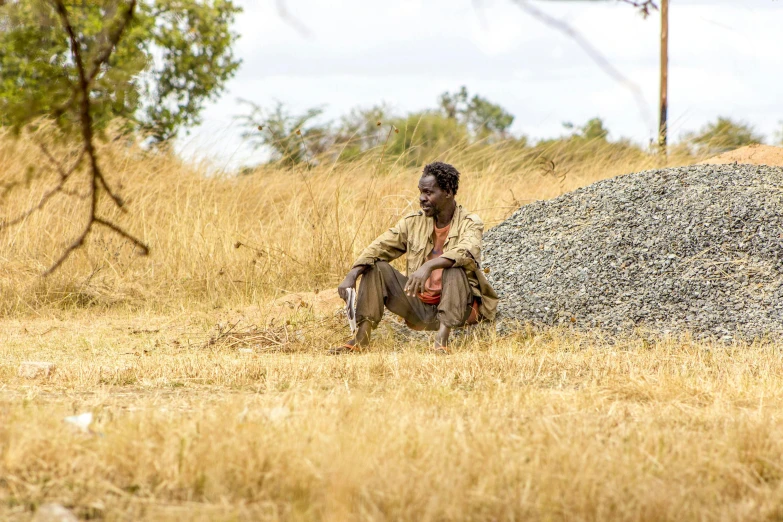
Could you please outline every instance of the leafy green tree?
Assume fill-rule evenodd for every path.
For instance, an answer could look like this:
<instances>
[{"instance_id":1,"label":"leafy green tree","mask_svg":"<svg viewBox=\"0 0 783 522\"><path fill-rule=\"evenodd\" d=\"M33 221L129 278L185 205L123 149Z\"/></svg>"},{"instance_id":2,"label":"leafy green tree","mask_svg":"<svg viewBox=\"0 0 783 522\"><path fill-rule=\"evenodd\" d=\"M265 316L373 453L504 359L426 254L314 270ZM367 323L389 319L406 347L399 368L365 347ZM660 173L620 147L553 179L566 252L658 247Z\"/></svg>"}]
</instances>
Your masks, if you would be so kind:
<instances>
[{"instance_id":1,"label":"leafy green tree","mask_svg":"<svg viewBox=\"0 0 783 522\"><path fill-rule=\"evenodd\" d=\"M501 107L477 95L471 96L464 86L458 92L442 94L437 109L421 111L401 116L394 115L387 106L381 105L368 108L354 108L337 122L315 123L323 110L315 107L300 114L293 114L280 103L270 111L250 101L243 101L250 109L248 113L237 117L244 129L243 137L255 148L267 148L273 153L272 161L282 161L290 165L297 165L309 155L309 159L328 157L332 159L353 160L374 149L383 150L386 158L404 158L405 163L416 164L433 157L458 144L482 140L491 143L510 138L508 130L514 118ZM526 145L524 140L516 144Z\"/></svg>"},{"instance_id":2,"label":"leafy green tree","mask_svg":"<svg viewBox=\"0 0 783 522\"><path fill-rule=\"evenodd\" d=\"M752 126L746 123L734 121L729 118L719 117L716 121L705 125L699 132L686 134L684 138L698 153L718 153L727 151L751 144L760 143L764 140L763 135L757 134Z\"/></svg>"},{"instance_id":3,"label":"leafy green tree","mask_svg":"<svg viewBox=\"0 0 783 522\"><path fill-rule=\"evenodd\" d=\"M323 108L312 108L300 114L293 114L279 101L273 110L268 110L248 100L239 100L250 107L249 113L237 117L244 130L242 136L255 149L265 148L271 152L273 161L279 161L287 165L292 166L311 159L323 153L333 141L328 124L319 124L314 121L323 113Z\"/></svg>"},{"instance_id":4,"label":"leafy green tree","mask_svg":"<svg viewBox=\"0 0 783 522\"><path fill-rule=\"evenodd\" d=\"M393 133L388 144L387 155L394 157L404 156L407 164L418 165L459 144L468 142L470 137L467 127L459 121L436 111L425 111L417 113L412 113L402 118L393 119L392 124L398 132Z\"/></svg>"},{"instance_id":5,"label":"leafy green tree","mask_svg":"<svg viewBox=\"0 0 783 522\"><path fill-rule=\"evenodd\" d=\"M226 81L234 75L240 63L234 56L231 47L238 36L230 30L234 17L241 9L231 0L139 0L135 14L109 59L96 73L90 85L91 109L96 130L103 129L114 117L126 119L132 129L142 131L158 142L163 142L176 135L179 129L200 123L200 113L206 101L215 98L223 91ZM39 117L52 117L66 132L79 122L72 86L78 77L70 52L68 39L50 2L43 0L8 0L0 4L0 125L19 129ZM85 50L99 49L118 10L134 0L66 1L68 15Z\"/></svg>"},{"instance_id":6,"label":"leafy green tree","mask_svg":"<svg viewBox=\"0 0 783 522\"><path fill-rule=\"evenodd\" d=\"M454 93L444 92L439 99L439 105L442 113L447 117L452 119L456 119L464 114L467 109L469 95L465 86L462 86L459 91Z\"/></svg>"},{"instance_id":7,"label":"leafy green tree","mask_svg":"<svg viewBox=\"0 0 783 522\"><path fill-rule=\"evenodd\" d=\"M564 122L562 126L572 131L571 136L564 139L570 139L575 138L589 140L607 141L609 132L606 128L602 119L598 117L596 117L587 121L584 125L576 126L571 122Z\"/></svg>"},{"instance_id":8,"label":"leafy green tree","mask_svg":"<svg viewBox=\"0 0 783 522\"><path fill-rule=\"evenodd\" d=\"M599 140L606 141L609 134L609 130L605 128L603 120L597 117L589 120L582 126L579 129L578 135L583 138L589 140Z\"/></svg>"},{"instance_id":9,"label":"leafy green tree","mask_svg":"<svg viewBox=\"0 0 783 522\"><path fill-rule=\"evenodd\" d=\"M334 143L338 148L339 158L343 160L349 160L358 158L365 152L383 144L389 133L389 127L383 124L390 117L390 109L384 105L378 105L368 108L354 108L347 114L341 117L334 135Z\"/></svg>"},{"instance_id":10,"label":"leafy green tree","mask_svg":"<svg viewBox=\"0 0 783 522\"><path fill-rule=\"evenodd\" d=\"M501 139L507 139L509 135L508 131L514 120L514 116L509 113L498 105L493 103L482 97L475 95L471 100L468 110L466 121L469 128L473 129L481 135L485 135L496 136Z\"/></svg>"},{"instance_id":11,"label":"leafy green tree","mask_svg":"<svg viewBox=\"0 0 783 522\"><path fill-rule=\"evenodd\" d=\"M500 106L478 95L470 96L466 87L462 86L459 90L453 93L445 92L439 98L440 111L445 117L456 120L463 125L475 136L479 138L492 138L507 139L508 131L514 120L514 116L507 112Z\"/></svg>"},{"instance_id":12,"label":"leafy green tree","mask_svg":"<svg viewBox=\"0 0 783 522\"><path fill-rule=\"evenodd\" d=\"M571 166L593 161L600 157L602 161L617 161L621 163L627 161L635 162L647 157L647 153L638 145L626 138L609 139L610 131L606 127L604 121L599 117L593 117L580 126L568 121L562 124L570 133L561 137L541 140L527 150L528 157L535 158L543 173L559 176L565 176Z\"/></svg>"}]
</instances>

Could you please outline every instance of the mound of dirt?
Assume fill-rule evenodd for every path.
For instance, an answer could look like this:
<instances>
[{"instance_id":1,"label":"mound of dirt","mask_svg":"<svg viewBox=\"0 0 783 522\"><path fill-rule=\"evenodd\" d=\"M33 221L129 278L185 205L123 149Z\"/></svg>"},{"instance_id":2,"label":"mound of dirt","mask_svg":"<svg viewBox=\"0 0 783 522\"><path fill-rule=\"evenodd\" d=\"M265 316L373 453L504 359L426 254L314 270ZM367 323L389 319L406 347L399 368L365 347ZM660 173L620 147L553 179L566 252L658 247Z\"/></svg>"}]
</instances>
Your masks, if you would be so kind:
<instances>
[{"instance_id":1,"label":"mound of dirt","mask_svg":"<svg viewBox=\"0 0 783 522\"><path fill-rule=\"evenodd\" d=\"M711 164L740 164L763 165L776 166L783 167L783 147L778 147L758 144L754 144L720 154L700 163L700 165Z\"/></svg>"},{"instance_id":2,"label":"mound of dirt","mask_svg":"<svg viewBox=\"0 0 783 522\"><path fill-rule=\"evenodd\" d=\"M533 324L561 324L600 328L615 333L637 329L666 333L690 331L702 336L751 339L768 335L783 336L783 168L745 165L701 165L641 172L604 180L551 200L526 205L484 236L484 266L490 268L489 278L502 297L498 312L505 318Z\"/></svg>"}]
</instances>

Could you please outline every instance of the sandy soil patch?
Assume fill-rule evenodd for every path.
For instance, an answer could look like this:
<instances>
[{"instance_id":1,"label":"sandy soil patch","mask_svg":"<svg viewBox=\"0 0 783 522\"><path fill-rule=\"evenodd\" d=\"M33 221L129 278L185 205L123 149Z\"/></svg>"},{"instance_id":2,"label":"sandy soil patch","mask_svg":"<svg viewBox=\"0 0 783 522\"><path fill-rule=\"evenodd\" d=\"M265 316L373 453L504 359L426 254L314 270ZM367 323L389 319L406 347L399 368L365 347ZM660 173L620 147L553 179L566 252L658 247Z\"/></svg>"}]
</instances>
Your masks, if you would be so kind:
<instances>
[{"instance_id":1,"label":"sandy soil patch","mask_svg":"<svg viewBox=\"0 0 783 522\"><path fill-rule=\"evenodd\" d=\"M783 147L778 147L758 144L751 145L720 154L704 161L698 164L729 164L733 163L759 165L783 166Z\"/></svg>"}]
</instances>

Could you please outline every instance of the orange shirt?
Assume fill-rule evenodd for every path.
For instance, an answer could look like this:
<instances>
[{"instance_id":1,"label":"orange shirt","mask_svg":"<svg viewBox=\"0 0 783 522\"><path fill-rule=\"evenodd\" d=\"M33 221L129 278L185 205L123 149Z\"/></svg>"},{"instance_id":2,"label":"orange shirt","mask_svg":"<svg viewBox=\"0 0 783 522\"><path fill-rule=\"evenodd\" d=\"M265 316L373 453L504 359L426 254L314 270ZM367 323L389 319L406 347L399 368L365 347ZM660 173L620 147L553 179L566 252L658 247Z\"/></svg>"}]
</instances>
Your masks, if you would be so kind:
<instances>
[{"instance_id":1,"label":"orange shirt","mask_svg":"<svg viewBox=\"0 0 783 522\"><path fill-rule=\"evenodd\" d=\"M431 274L425 283L425 287L423 292L419 293L418 297L424 304L439 304L442 290L442 269L435 269ZM433 248L427 257L427 261L438 258L443 254L443 249L450 230L450 224L443 228L439 229L434 224L433 231Z\"/></svg>"},{"instance_id":2,"label":"orange shirt","mask_svg":"<svg viewBox=\"0 0 783 522\"><path fill-rule=\"evenodd\" d=\"M442 288L442 275L443 269L435 269L425 283L425 287L424 291L418 294L418 298L425 304L436 305L440 303ZM443 253L443 249L450 230L450 225L440 229L434 226L433 233L433 248L427 257L427 261L440 257ZM471 312L466 324L470 325L478 323L478 301L474 299L472 306Z\"/></svg>"}]
</instances>

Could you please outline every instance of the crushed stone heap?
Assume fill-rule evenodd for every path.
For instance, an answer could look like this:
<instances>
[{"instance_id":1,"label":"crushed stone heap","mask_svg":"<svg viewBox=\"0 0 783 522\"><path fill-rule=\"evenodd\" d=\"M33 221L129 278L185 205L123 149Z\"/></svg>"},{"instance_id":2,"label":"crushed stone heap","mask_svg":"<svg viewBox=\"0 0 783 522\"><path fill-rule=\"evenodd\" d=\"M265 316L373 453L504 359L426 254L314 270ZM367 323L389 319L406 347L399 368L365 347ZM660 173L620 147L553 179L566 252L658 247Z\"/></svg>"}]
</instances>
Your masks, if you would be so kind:
<instances>
[{"instance_id":1,"label":"crushed stone heap","mask_svg":"<svg viewBox=\"0 0 783 522\"><path fill-rule=\"evenodd\" d=\"M617 333L637 328L662 333L692 332L700 336L745 339L783 335L783 168L747 165L699 165L634 173L601 181L548 201L523 206L508 219L485 234L483 259L490 272L487 276L502 298L499 310L504 322L510 320L538 324L571 324L581 327L599 327Z\"/></svg>"}]
</instances>

